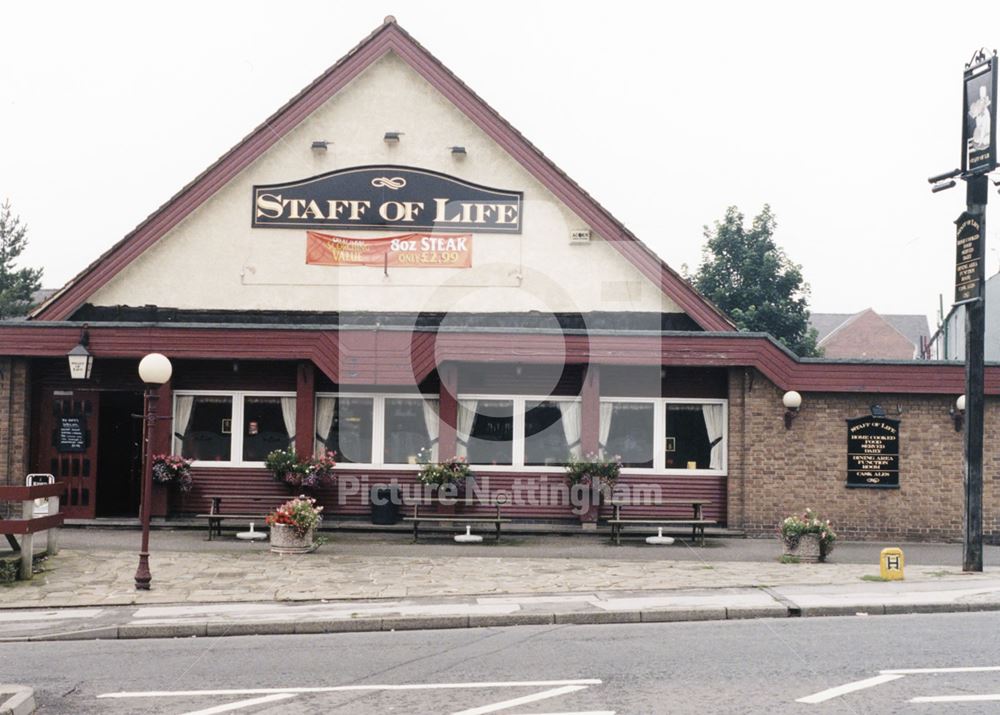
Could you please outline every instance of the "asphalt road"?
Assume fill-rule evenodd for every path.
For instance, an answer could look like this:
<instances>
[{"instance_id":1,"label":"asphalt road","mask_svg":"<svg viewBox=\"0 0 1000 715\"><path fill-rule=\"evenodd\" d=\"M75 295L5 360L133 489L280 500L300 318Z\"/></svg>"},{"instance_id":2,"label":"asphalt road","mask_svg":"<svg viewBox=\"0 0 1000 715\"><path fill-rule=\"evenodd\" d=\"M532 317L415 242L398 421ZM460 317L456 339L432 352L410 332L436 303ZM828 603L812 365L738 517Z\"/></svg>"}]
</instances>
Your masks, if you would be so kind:
<instances>
[{"instance_id":1,"label":"asphalt road","mask_svg":"<svg viewBox=\"0 0 1000 715\"><path fill-rule=\"evenodd\" d=\"M499 629L162 640L1 644L0 681L34 685L42 713L388 713L639 713L996 713L1000 701L910 702L914 698L1000 694L1000 613L977 613L873 617L792 619L639 625L522 627ZM836 687L875 678L879 684L814 703L795 701ZM996 668L992 670L884 674L885 670L963 668ZM100 697L121 692L136 694L128 697Z\"/></svg>"}]
</instances>

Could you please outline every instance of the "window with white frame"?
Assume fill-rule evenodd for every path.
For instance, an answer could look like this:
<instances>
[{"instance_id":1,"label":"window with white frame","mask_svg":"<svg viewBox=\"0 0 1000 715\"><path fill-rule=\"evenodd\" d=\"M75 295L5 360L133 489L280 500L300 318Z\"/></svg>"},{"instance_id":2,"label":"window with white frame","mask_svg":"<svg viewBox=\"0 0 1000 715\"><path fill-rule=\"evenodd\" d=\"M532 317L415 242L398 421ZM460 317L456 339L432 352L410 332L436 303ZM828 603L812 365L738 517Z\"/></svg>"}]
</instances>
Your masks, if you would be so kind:
<instances>
[{"instance_id":1,"label":"window with white frame","mask_svg":"<svg viewBox=\"0 0 1000 715\"><path fill-rule=\"evenodd\" d=\"M332 451L336 453L336 461L341 464L360 464L380 466L416 464L423 450L430 461L436 461L438 456L438 399L409 394L385 395L340 393L342 394L318 394L316 402L315 425L315 452Z\"/></svg>"},{"instance_id":2,"label":"window with white frame","mask_svg":"<svg viewBox=\"0 0 1000 715\"><path fill-rule=\"evenodd\" d=\"M599 440L602 456L620 456L623 467L642 469L698 471L720 474L726 471L728 420L727 401L722 399L678 398L661 399L651 398L602 398L599 422Z\"/></svg>"},{"instance_id":3,"label":"window with white frame","mask_svg":"<svg viewBox=\"0 0 1000 715\"><path fill-rule=\"evenodd\" d=\"M296 404L294 393L252 392L178 391L174 397L173 425L174 429L174 453L201 463L221 465L261 464L271 451L286 448L292 444L295 436Z\"/></svg>"},{"instance_id":4,"label":"window with white frame","mask_svg":"<svg viewBox=\"0 0 1000 715\"><path fill-rule=\"evenodd\" d=\"M599 440L604 456L620 458L623 467L638 468L652 468L654 464L655 440L655 404L651 402L606 401L601 403L599 419Z\"/></svg>"},{"instance_id":5,"label":"window with white frame","mask_svg":"<svg viewBox=\"0 0 1000 715\"><path fill-rule=\"evenodd\" d=\"M576 398L480 395L460 395L456 431L457 443L455 451L472 465L520 467L558 467L566 464L571 457L579 457L582 453L580 442L581 421L580 400Z\"/></svg>"}]
</instances>

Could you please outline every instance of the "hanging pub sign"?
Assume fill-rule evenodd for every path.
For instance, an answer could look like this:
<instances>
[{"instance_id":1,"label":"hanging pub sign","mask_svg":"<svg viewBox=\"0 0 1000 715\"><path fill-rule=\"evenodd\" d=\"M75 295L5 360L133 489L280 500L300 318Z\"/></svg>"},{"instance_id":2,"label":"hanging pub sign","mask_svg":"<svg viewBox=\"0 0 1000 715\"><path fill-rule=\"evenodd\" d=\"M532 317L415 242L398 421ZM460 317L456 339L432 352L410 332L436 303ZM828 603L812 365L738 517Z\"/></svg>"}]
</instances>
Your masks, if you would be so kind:
<instances>
[{"instance_id":1,"label":"hanging pub sign","mask_svg":"<svg viewBox=\"0 0 1000 715\"><path fill-rule=\"evenodd\" d=\"M381 165L347 168L297 181L253 187L252 228L323 228L371 230L401 229L440 232L465 232L520 233L523 193L479 186L445 174L404 166Z\"/></svg>"},{"instance_id":2,"label":"hanging pub sign","mask_svg":"<svg viewBox=\"0 0 1000 715\"><path fill-rule=\"evenodd\" d=\"M855 488L899 488L899 420L882 417L866 416L847 420L847 486Z\"/></svg>"},{"instance_id":3,"label":"hanging pub sign","mask_svg":"<svg viewBox=\"0 0 1000 715\"><path fill-rule=\"evenodd\" d=\"M983 50L977 52L966 68L964 75L963 110L962 169L965 174L983 174L991 171L997 166L996 145L996 104L997 82L997 55L987 57Z\"/></svg>"},{"instance_id":4,"label":"hanging pub sign","mask_svg":"<svg viewBox=\"0 0 1000 715\"><path fill-rule=\"evenodd\" d=\"M984 274L981 233L981 221L979 215L964 211L956 222L956 260L955 303L961 303L977 299L981 297Z\"/></svg>"},{"instance_id":5,"label":"hanging pub sign","mask_svg":"<svg viewBox=\"0 0 1000 715\"><path fill-rule=\"evenodd\" d=\"M439 234L417 233L370 239L350 238L311 231L307 231L306 263L313 265L390 267L448 268L469 268L472 264L472 234Z\"/></svg>"}]
</instances>

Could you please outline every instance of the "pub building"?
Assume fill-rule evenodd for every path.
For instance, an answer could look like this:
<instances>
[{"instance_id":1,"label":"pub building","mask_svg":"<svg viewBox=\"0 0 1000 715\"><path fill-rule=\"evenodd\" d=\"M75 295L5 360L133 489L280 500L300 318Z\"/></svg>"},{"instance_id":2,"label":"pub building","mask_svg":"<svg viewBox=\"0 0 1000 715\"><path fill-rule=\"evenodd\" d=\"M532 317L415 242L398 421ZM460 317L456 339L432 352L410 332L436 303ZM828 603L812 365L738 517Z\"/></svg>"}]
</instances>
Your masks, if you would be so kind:
<instances>
[{"instance_id":1,"label":"pub building","mask_svg":"<svg viewBox=\"0 0 1000 715\"><path fill-rule=\"evenodd\" d=\"M588 454L622 457L622 487L648 489L663 499L706 499L705 517L747 535L773 535L780 520L809 506L823 513L849 538L959 539L962 525L962 424L955 405L965 383L960 363L797 359L768 335L739 333L724 316L391 18L26 318L0 324L0 483L20 484L28 473L53 473L64 485L67 517L86 520L135 516L138 511L142 398L137 362L150 351L165 354L173 364L172 379L160 387L153 450L194 459L192 491L184 493L154 486L154 517L180 518L209 510L209 495L223 495L234 510L252 508L251 498L292 493L263 467L268 452L292 445L301 457L335 451L339 484L320 493L329 521L369 523L371 484L414 485L422 449L433 460L464 456L489 494L510 494L507 516L533 524L580 524L571 504L560 498L566 460ZM995 467L1000 371L987 368L987 476ZM985 534L998 535L996 481L988 477L985 488ZM89 373L71 377L66 355L75 350L93 356ZM649 513L685 517L683 506L658 506Z\"/></svg>"}]
</instances>

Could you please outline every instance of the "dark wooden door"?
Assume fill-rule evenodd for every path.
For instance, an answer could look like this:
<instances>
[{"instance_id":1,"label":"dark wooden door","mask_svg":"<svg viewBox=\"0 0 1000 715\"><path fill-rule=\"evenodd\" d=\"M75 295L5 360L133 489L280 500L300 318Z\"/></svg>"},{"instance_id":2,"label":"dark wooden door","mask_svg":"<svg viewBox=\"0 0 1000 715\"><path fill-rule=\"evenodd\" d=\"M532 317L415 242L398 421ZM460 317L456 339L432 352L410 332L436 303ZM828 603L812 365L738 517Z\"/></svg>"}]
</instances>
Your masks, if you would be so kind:
<instances>
[{"instance_id":1,"label":"dark wooden door","mask_svg":"<svg viewBox=\"0 0 1000 715\"><path fill-rule=\"evenodd\" d=\"M54 474L56 481L65 484L65 490L60 499L60 508L68 518L94 519L96 502L99 393L92 391L68 390L52 390L45 393L39 418L39 448L38 469Z\"/></svg>"}]
</instances>

